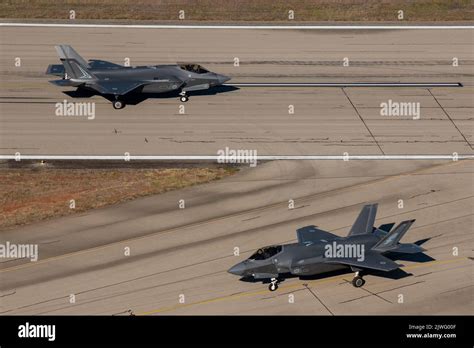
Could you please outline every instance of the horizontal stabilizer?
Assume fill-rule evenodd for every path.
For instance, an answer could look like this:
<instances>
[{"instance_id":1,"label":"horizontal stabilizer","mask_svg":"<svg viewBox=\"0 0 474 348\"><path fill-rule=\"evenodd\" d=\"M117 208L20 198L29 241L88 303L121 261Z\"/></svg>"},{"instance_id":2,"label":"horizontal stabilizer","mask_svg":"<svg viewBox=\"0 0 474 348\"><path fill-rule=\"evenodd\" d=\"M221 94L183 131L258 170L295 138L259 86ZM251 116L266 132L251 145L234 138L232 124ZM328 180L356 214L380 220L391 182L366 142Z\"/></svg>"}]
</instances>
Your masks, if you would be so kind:
<instances>
[{"instance_id":1,"label":"horizontal stabilizer","mask_svg":"<svg viewBox=\"0 0 474 348\"><path fill-rule=\"evenodd\" d=\"M363 261L357 258L329 258L325 259L325 263L338 264L342 264L353 267L363 269L369 269L388 272L397 269L402 266L384 256L377 252L373 251L368 251L364 253Z\"/></svg>"},{"instance_id":2,"label":"horizontal stabilizer","mask_svg":"<svg viewBox=\"0 0 474 348\"><path fill-rule=\"evenodd\" d=\"M407 243L399 243L392 249L388 250L389 252L400 253L413 254L423 252L427 250L415 244Z\"/></svg>"},{"instance_id":3,"label":"horizontal stabilizer","mask_svg":"<svg viewBox=\"0 0 474 348\"><path fill-rule=\"evenodd\" d=\"M51 75L63 77L65 73L65 69L63 65L61 64L50 64L47 69L46 74Z\"/></svg>"},{"instance_id":4,"label":"horizontal stabilizer","mask_svg":"<svg viewBox=\"0 0 474 348\"><path fill-rule=\"evenodd\" d=\"M298 243L303 244L311 244L319 242L328 242L333 240L339 238L339 237L329 232L319 229L313 225L309 225L311 226L306 226L296 230L298 241Z\"/></svg>"},{"instance_id":5,"label":"horizontal stabilizer","mask_svg":"<svg viewBox=\"0 0 474 348\"><path fill-rule=\"evenodd\" d=\"M73 82L67 79L62 79L58 80L52 80L48 82L50 83L60 87L76 87L82 84L83 83L79 83Z\"/></svg>"}]
</instances>

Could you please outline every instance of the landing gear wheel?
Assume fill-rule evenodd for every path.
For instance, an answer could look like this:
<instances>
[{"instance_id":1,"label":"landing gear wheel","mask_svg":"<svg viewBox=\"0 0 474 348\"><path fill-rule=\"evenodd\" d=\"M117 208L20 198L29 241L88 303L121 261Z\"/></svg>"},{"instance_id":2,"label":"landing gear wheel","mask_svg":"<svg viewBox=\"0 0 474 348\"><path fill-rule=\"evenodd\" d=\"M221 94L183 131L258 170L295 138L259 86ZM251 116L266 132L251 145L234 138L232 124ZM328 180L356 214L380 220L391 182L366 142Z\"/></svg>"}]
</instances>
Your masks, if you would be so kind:
<instances>
[{"instance_id":1,"label":"landing gear wheel","mask_svg":"<svg viewBox=\"0 0 474 348\"><path fill-rule=\"evenodd\" d=\"M123 101L119 100L115 100L113 103L114 110L115 109L121 109L125 107L125 103Z\"/></svg>"},{"instance_id":2,"label":"landing gear wheel","mask_svg":"<svg viewBox=\"0 0 474 348\"><path fill-rule=\"evenodd\" d=\"M365 284L365 280L360 276L355 276L352 281L352 285L357 288L360 287L361 287Z\"/></svg>"},{"instance_id":3,"label":"landing gear wheel","mask_svg":"<svg viewBox=\"0 0 474 348\"><path fill-rule=\"evenodd\" d=\"M278 288L278 284L276 283L271 283L268 288L269 288L270 291L276 291Z\"/></svg>"},{"instance_id":4,"label":"landing gear wheel","mask_svg":"<svg viewBox=\"0 0 474 348\"><path fill-rule=\"evenodd\" d=\"M189 100L188 96L184 95L180 97L180 101L183 102L187 102Z\"/></svg>"},{"instance_id":5,"label":"landing gear wheel","mask_svg":"<svg viewBox=\"0 0 474 348\"><path fill-rule=\"evenodd\" d=\"M278 288L278 279L274 278L272 278L269 287L268 287L270 291L276 291Z\"/></svg>"}]
</instances>

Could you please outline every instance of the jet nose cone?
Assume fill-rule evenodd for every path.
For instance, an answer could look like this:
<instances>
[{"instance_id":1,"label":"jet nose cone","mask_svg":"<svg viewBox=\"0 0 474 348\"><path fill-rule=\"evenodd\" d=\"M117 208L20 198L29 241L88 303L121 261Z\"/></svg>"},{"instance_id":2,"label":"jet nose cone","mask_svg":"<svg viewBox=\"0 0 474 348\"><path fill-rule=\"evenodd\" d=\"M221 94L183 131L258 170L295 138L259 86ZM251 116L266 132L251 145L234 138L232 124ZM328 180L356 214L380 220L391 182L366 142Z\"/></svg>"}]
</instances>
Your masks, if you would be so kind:
<instances>
[{"instance_id":1,"label":"jet nose cone","mask_svg":"<svg viewBox=\"0 0 474 348\"><path fill-rule=\"evenodd\" d=\"M231 79L230 77L223 75L218 75L217 78L218 76L218 80L219 84L223 84Z\"/></svg>"},{"instance_id":2,"label":"jet nose cone","mask_svg":"<svg viewBox=\"0 0 474 348\"><path fill-rule=\"evenodd\" d=\"M230 268L227 272L236 275L241 276L245 272L246 266L241 263L239 263Z\"/></svg>"}]
</instances>

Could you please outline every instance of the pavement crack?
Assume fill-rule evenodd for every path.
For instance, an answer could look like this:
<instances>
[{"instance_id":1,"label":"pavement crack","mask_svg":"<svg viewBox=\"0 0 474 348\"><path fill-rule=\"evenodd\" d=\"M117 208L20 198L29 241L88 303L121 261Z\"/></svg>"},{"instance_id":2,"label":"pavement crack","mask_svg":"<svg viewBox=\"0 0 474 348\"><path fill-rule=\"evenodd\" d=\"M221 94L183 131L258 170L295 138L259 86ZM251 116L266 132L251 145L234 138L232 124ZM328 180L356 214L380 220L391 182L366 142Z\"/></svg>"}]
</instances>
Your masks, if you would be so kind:
<instances>
[{"instance_id":1,"label":"pavement crack","mask_svg":"<svg viewBox=\"0 0 474 348\"><path fill-rule=\"evenodd\" d=\"M442 105L440 103L433 93L432 93L431 89L427 89L429 93L433 98L439 106L449 120L450 121L461 136L471 149L474 149L472 145L458 127Z\"/></svg>"},{"instance_id":2,"label":"pavement crack","mask_svg":"<svg viewBox=\"0 0 474 348\"><path fill-rule=\"evenodd\" d=\"M334 314L324 303L316 294L316 293L311 290L311 288L309 288L308 284L303 284L303 285L318 301L333 317L334 315Z\"/></svg>"},{"instance_id":3,"label":"pavement crack","mask_svg":"<svg viewBox=\"0 0 474 348\"><path fill-rule=\"evenodd\" d=\"M374 143L375 143L383 155L385 155L385 154L380 145L376 139L374 135L368 126L356 107L346 92L344 88L341 88L341 89L343 93L346 97L349 102L352 106L359 118L364 125L367 130L372 138Z\"/></svg>"}]
</instances>

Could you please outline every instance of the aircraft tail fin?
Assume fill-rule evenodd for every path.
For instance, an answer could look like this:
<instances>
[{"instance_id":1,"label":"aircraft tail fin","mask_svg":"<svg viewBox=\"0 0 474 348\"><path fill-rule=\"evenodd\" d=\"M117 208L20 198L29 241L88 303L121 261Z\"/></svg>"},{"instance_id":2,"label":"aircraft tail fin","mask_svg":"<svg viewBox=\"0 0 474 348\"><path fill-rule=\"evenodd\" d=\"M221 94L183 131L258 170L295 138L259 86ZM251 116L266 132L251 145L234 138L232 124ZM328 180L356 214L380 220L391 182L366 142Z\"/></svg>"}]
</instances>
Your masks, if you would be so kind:
<instances>
[{"instance_id":1,"label":"aircraft tail fin","mask_svg":"<svg viewBox=\"0 0 474 348\"><path fill-rule=\"evenodd\" d=\"M348 236L360 235L364 234L368 234L373 232L373 228L377 211L378 204L370 204L364 206L361 211L359 215L350 230Z\"/></svg>"},{"instance_id":2,"label":"aircraft tail fin","mask_svg":"<svg viewBox=\"0 0 474 348\"><path fill-rule=\"evenodd\" d=\"M393 230L384 236L372 249L373 250L381 252L393 251L395 252L399 249L404 249L399 242L403 236L408 230L415 221L416 220L407 220L402 222Z\"/></svg>"},{"instance_id":3,"label":"aircraft tail fin","mask_svg":"<svg viewBox=\"0 0 474 348\"><path fill-rule=\"evenodd\" d=\"M86 60L83 59L71 46L67 45L60 45L55 47L61 61L64 66L66 74L64 78L71 78L85 80L91 79L95 79L95 77L89 69L89 66Z\"/></svg>"}]
</instances>

